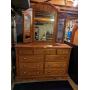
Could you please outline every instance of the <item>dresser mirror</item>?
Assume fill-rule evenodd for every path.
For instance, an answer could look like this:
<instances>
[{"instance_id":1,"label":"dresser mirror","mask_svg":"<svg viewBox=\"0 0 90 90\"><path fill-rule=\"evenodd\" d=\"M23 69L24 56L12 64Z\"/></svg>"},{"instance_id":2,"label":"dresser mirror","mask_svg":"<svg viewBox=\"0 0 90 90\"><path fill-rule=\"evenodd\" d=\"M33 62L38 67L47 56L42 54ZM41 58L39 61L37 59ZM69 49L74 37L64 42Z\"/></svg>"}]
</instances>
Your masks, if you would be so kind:
<instances>
[{"instance_id":1,"label":"dresser mirror","mask_svg":"<svg viewBox=\"0 0 90 90\"><path fill-rule=\"evenodd\" d=\"M23 20L24 18L23 22L24 20L23 25L24 23L23 28L23 42L31 42L31 30L32 18L32 9L29 9L23 12Z\"/></svg>"},{"instance_id":2,"label":"dresser mirror","mask_svg":"<svg viewBox=\"0 0 90 90\"><path fill-rule=\"evenodd\" d=\"M36 3L38 4L34 4L33 7L34 14L33 19L33 32L34 36L33 34L33 40L35 41L39 41L43 42L41 41L49 42L53 42L55 38L55 35L57 24L56 25L57 21L56 23L57 17L57 12L54 6L50 6L49 4L45 3Z\"/></svg>"},{"instance_id":3,"label":"dresser mirror","mask_svg":"<svg viewBox=\"0 0 90 90\"><path fill-rule=\"evenodd\" d=\"M52 41L53 37L53 33L54 27L55 16L54 15L47 12L37 11L35 12L34 25L34 40L39 41Z\"/></svg>"},{"instance_id":4,"label":"dresser mirror","mask_svg":"<svg viewBox=\"0 0 90 90\"><path fill-rule=\"evenodd\" d=\"M76 18L67 18L65 28L64 41L69 42L71 42L72 38L73 34L72 36L74 28L75 21L76 23Z\"/></svg>"}]
</instances>

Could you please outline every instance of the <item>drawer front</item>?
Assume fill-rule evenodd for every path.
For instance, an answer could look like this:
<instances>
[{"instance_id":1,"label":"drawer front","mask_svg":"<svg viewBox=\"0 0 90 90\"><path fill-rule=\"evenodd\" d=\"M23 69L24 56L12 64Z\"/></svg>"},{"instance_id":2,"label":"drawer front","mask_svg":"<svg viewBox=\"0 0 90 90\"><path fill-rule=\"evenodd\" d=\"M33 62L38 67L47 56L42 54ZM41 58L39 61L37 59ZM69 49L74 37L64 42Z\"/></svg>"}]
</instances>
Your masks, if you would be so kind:
<instances>
[{"instance_id":1,"label":"drawer front","mask_svg":"<svg viewBox=\"0 0 90 90\"><path fill-rule=\"evenodd\" d=\"M34 49L34 54L37 55L39 54L42 55L44 54L44 49Z\"/></svg>"},{"instance_id":2,"label":"drawer front","mask_svg":"<svg viewBox=\"0 0 90 90\"><path fill-rule=\"evenodd\" d=\"M67 63L63 62L46 62L45 65L45 69L49 69L47 70L51 69L49 70L60 69L66 69L67 67Z\"/></svg>"},{"instance_id":3,"label":"drawer front","mask_svg":"<svg viewBox=\"0 0 90 90\"><path fill-rule=\"evenodd\" d=\"M70 53L70 49L57 49L57 54L69 54Z\"/></svg>"},{"instance_id":4,"label":"drawer front","mask_svg":"<svg viewBox=\"0 0 90 90\"><path fill-rule=\"evenodd\" d=\"M33 49L27 48L21 48L23 49L19 49L19 54L23 55L22 54L28 55L26 54L28 54L32 55L33 53Z\"/></svg>"},{"instance_id":5,"label":"drawer front","mask_svg":"<svg viewBox=\"0 0 90 90\"><path fill-rule=\"evenodd\" d=\"M48 55L55 55L56 53L56 49L45 49L45 54Z\"/></svg>"},{"instance_id":6,"label":"drawer front","mask_svg":"<svg viewBox=\"0 0 90 90\"><path fill-rule=\"evenodd\" d=\"M46 55L45 61L50 62L56 62L63 61L67 61L68 59L68 55Z\"/></svg>"},{"instance_id":7,"label":"drawer front","mask_svg":"<svg viewBox=\"0 0 90 90\"><path fill-rule=\"evenodd\" d=\"M23 55L25 56L19 56L19 62L43 62L44 61L44 57L40 55L29 55L31 56L27 55Z\"/></svg>"},{"instance_id":8,"label":"drawer front","mask_svg":"<svg viewBox=\"0 0 90 90\"><path fill-rule=\"evenodd\" d=\"M33 76L42 75L43 73L43 71L41 70L28 70L30 71L25 70L21 70L20 72L20 76L25 76L25 77L29 76Z\"/></svg>"},{"instance_id":9,"label":"drawer front","mask_svg":"<svg viewBox=\"0 0 90 90\"><path fill-rule=\"evenodd\" d=\"M20 68L19 66L20 70L20 75L38 75L43 73L43 63L20 63Z\"/></svg>"},{"instance_id":10,"label":"drawer front","mask_svg":"<svg viewBox=\"0 0 90 90\"><path fill-rule=\"evenodd\" d=\"M39 70L43 69L43 63L20 63L20 71L21 69L24 70L29 70L34 69L32 70L36 69L34 70Z\"/></svg>"},{"instance_id":11,"label":"drawer front","mask_svg":"<svg viewBox=\"0 0 90 90\"><path fill-rule=\"evenodd\" d=\"M56 53L56 49L34 49L34 54L40 54L43 55L41 54L51 55L55 55Z\"/></svg>"},{"instance_id":12,"label":"drawer front","mask_svg":"<svg viewBox=\"0 0 90 90\"><path fill-rule=\"evenodd\" d=\"M61 69L48 70L47 68L45 71L45 75L56 76L62 76L66 75L66 71L63 69L59 70Z\"/></svg>"}]
</instances>

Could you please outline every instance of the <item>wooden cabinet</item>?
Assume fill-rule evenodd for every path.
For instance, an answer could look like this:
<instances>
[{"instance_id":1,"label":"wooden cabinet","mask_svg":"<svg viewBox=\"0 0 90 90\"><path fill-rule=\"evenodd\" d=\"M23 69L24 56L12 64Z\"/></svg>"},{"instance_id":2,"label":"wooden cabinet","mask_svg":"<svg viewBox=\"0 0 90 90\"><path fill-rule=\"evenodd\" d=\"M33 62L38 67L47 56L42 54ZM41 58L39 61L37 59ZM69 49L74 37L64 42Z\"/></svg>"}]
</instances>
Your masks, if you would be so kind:
<instances>
[{"instance_id":1,"label":"wooden cabinet","mask_svg":"<svg viewBox=\"0 0 90 90\"><path fill-rule=\"evenodd\" d=\"M22 44L18 44L17 46L16 44L16 59L17 57L16 62L16 80L43 80L55 79L59 78L63 79L67 79L68 75L68 70L69 58L71 47L67 45L64 44L60 46L55 46L44 48L44 44L42 48L39 44L38 47L35 43L35 45Z\"/></svg>"},{"instance_id":2,"label":"wooden cabinet","mask_svg":"<svg viewBox=\"0 0 90 90\"><path fill-rule=\"evenodd\" d=\"M16 80L44 80L63 79L67 79L68 75L69 56L70 55L71 47L65 44L59 44L63 42L62 38L60 38L61 36L61 34L59 34L59 39L58 39L60 43L57 42L56 37L57 39L58 25L58 9L54 7L54 6L49 3L37 3L32 5L33 11L33 17L31 12L31 17L30 14L27 9L27 11L23 13L24 17L23 26L24 24L23 31L23 41L24 43L16 45Z\"/></svg>"}]
</instances>

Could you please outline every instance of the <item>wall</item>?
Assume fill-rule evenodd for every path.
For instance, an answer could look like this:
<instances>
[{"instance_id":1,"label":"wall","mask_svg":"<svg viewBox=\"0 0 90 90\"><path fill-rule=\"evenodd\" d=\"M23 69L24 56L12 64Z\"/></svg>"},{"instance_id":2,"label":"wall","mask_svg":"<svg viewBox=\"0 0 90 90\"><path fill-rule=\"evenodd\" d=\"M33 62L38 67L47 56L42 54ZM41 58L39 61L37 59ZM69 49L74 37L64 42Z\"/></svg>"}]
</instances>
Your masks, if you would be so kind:
<instances>
[{"instance_id":1,"label":"wall","mask_svg":"<svg viewBox=\"0 0 90 90\"><path fill-rule=\"evenodd\" d=\"M78 45L78 30L76 30L74 37L73 43L74 45Z\"/></svg>"}]
</instances>

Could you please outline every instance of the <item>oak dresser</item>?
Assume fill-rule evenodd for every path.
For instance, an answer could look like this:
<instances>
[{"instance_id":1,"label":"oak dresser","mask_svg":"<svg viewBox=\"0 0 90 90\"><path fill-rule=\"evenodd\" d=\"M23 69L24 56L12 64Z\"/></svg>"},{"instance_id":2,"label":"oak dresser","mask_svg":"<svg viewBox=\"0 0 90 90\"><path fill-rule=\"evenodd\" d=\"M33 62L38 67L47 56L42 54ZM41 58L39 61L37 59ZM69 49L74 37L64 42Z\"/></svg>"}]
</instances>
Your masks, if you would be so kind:
<instances>
[{"instance_id":1,"label":"oak dresser","mask_svg":"<svg viewBox=\"0 0 90 90\"><path fill-rule=\"evenodd\" d=\"M68 71L69 59L71 48L71 47L65 44L55 45L45 45L23 44L17 44L16 47L16 81L22 81L39 80L56 80L67 79L68 75Z\"/></svg>"}]
</instances>

